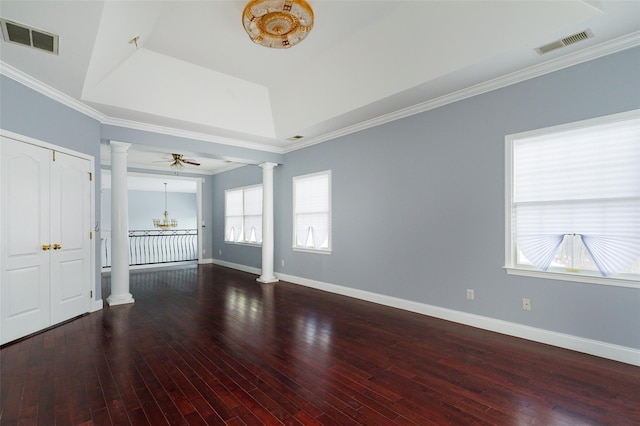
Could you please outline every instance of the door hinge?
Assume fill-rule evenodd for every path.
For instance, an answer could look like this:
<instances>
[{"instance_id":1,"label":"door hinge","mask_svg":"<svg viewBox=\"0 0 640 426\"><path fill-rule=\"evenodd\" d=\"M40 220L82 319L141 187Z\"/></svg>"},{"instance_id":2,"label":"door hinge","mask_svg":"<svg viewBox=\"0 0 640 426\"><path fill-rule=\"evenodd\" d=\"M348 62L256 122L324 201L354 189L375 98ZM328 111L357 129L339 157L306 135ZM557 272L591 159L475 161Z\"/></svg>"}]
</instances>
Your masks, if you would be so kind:
<instances>
[{"instance_id":1,"label":"door hinge","mask_svg":"<svg viewBox=\"0 0 640 426\"><path fill-rule=\"evenodd\" d=\"M90 236L89 234L90 239L93 239L93 232L90 232Z\"/></svg>"},{"instance_id":2,"label":"door hinge","mask_svg":"<svg viewBox=\"0 0 640 426\"><path fill-rule=\"evenodd\" d=\"M93 290L91 290L90 293L90 298L93 298Z\"/></svg>"},{"instance_id":3,"label":"door hinge","mask_svg":"<svg viewBox=\"0 0 640 426\"><path fill-rule=\"evenodd\" d=\"M56 151L54 150L52 150L52 161L54 161L55 163L56 159Z\"/></svg>"},{"instance_id":4,"label":"door hinge","mask_svg":"<svg viewBox=\"0 0 640 426\"><path fill-rule=\"evenodd\" d=\"M92 172L89 172L89 180L91 181L93 180L93 176Z\"/></svg>"}]
</instances>

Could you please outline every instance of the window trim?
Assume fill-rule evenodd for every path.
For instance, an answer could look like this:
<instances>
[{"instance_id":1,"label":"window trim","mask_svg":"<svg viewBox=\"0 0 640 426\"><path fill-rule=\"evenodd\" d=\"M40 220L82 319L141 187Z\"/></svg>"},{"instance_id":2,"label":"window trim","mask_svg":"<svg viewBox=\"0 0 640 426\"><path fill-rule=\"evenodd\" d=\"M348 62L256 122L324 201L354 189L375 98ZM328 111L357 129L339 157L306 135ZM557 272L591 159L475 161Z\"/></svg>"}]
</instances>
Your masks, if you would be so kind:
<instances>
[{"instance_id":1,"label":"window trim","mask_svg":"<svg viewBox=\"0 0 640 426\"><path fill-rule=\"evenodd\" d=\"M225 244L229 244L242 246L261 247L263 242L256 243L245 241L230 241L226 239L227 233L227 193L230 192L243 190L243 201L244 199L244 190L259 187L263 187L263 184L259 184L251 185L240 187L225 189L224 202L224 220L223 241ZM244 204L243 206L242 222L244 223Z\"/></svg>"},{"instance_id":2,"label":"window trim","mask_svg":"<svg viewBox=\"0 0 640 426\"><path fill-rule=\"evenodd\" d=\"M616 277L605 277L596 272L582 271L577 273L555 270L544 271L525 265L517 263L517 250L514 239L514 224L512 215L514 170L513 165L513 145L516 140L530 137L562 132L637 118L640 114L640 109L630 111L549 127L507 135L505 137L505 261L503 269L510 275L514 275L539 278L595 284L635 288L640 288L640 278L636 279L633 275L620 274Z\"/></svg>"},{"instance_id":3,"label":"window trim","mask_svg":"<svg viewBox=\"0 0 640 426\"><path fill-rule=\"evenodd\" d=\"M302 175L292 177L292 248L294 251L330 255L333 249L332 232L332 170L328 170ZM296 181L299 180L315 177L315 176L326 175L328 176L328 249L320 249L304 247L297 246L296 231Z\"/></svg>"}]
</instances>

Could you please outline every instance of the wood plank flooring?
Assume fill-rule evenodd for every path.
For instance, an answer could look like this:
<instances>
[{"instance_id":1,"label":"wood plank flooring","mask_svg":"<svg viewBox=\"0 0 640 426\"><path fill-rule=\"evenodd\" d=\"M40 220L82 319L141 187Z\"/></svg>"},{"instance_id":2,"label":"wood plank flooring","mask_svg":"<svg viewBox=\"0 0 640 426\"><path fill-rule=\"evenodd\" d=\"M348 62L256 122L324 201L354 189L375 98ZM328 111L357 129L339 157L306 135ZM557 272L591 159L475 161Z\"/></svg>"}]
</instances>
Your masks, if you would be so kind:
<instances>
[{"instance_id":1,"label":"wood plank flooring","mask_svg":"<svg viewBox=\"0 0 640 426\"><path fill-rule=\"evenodd\" d=\"M131 273L131 289L136 304L110 307L0 349L0 425L199 425L210 424L243 425L530 425L640 425L640 368L286 283L262 285L250 274L210 265ZM109 295L109 277L103 278L103 298Z\"/></svg>"}]
</instances>

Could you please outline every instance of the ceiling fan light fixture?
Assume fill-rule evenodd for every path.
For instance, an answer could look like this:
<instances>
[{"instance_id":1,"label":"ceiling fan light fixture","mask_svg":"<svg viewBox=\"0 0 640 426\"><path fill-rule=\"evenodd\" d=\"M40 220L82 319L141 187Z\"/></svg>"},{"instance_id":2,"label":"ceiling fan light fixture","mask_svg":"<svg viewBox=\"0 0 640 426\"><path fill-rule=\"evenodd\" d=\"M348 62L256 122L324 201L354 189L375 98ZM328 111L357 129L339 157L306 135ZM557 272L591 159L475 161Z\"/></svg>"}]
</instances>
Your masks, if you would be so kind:
<instances>
[{"instance_id":1,"label":"ceiling fan light fixture","mask_svg":"<svg viewBox=\"0 0 640 426\"><path fill-rule=\"evenodd\" d=\"M187 165L200 166L201 164L195 160L189 159L185 159L183 154L171 153L172 158L171 163L169 167L177 171L184 169L186 164Z\"/></svg>"},{"instance_id":2,"label":"ceiling fan light fixture","mask_svg":"<svg viewBox=\"0 0 640 426\"><path fill-rule=\"evenodd\" d=\"M185 166L184 165L181 161L175 160L174 162L170 164L170 168L174 169L175 170L180 170L184 169Z\"/></svg>"},{"instance_id":3,"label":"ceiling fan light fixture","mask_svg":"<svg viewBox=\"0 0 640 426\"><path fill-rule=\"evenodd\" d=\"M242 18L244 28L252 41L263 46L273 48L289 48L301 42L309 33L313 27L314 19L313 10L305 0L250 0L245 7Z\"/></svg>"}]
</instances>

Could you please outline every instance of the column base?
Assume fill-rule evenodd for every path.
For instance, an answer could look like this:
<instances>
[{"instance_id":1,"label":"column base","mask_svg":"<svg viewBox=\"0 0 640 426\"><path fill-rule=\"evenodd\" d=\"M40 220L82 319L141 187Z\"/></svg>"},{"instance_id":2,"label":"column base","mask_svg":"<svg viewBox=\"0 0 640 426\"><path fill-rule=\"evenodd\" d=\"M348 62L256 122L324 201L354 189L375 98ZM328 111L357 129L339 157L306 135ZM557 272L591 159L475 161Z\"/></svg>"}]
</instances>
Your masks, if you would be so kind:
<instances>
[{"instance_id":1,"label":"column base","mask_svg":"<svg viewBox=\"0 0 640 426\"><path fill-rule=\"evenodd\" d=\"M261 283L267 284L270 283L278 282L280 280L274 275L273 275L269 277L265 276L261 276L255 280Z\"/></svg>"},{"instance_id":2,"label":"column base","mask_svg":"<svg viewBox=\"0 0 640 426\"><path fill-rule=\"evenodd\" d=\"M109 306L114 306L118 305L134 303L134 299L130 293L125 293L127 294L114 295L110 295L106 300Z\"/></svg>"}]
</instances>

